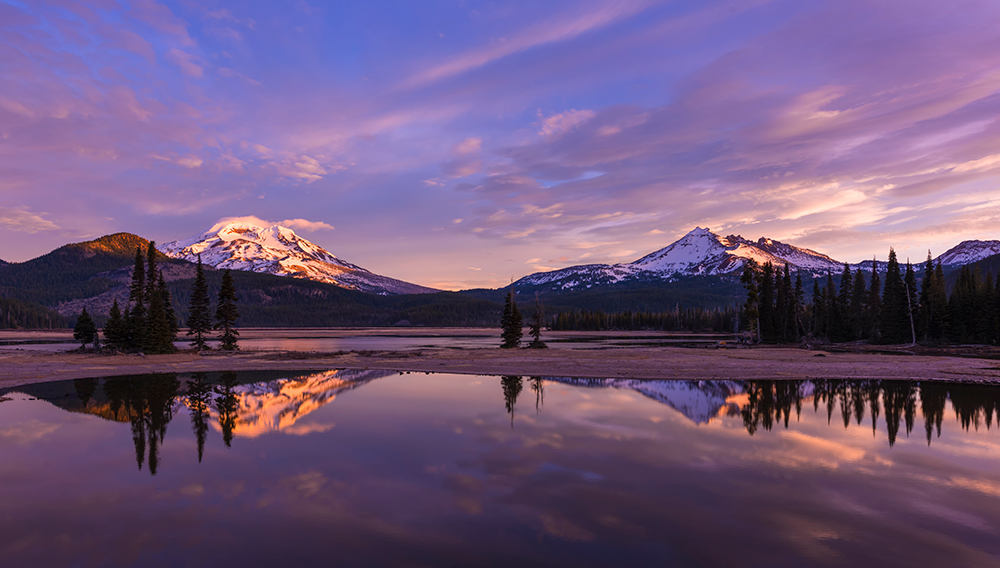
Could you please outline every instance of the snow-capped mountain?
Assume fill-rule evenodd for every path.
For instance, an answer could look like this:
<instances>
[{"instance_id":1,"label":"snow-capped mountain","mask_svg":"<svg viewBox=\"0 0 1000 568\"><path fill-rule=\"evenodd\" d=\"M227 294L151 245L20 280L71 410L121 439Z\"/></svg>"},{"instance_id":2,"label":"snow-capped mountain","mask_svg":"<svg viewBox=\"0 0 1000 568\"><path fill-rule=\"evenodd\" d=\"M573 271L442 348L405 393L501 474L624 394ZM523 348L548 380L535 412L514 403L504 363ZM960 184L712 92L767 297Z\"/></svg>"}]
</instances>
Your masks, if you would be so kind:
<instances>
[{"instance_id":1,"label":"snow-capped mountain","mask_svg":"<svg viewBox=\"0 0 1000 568\"><path fill-rule=\"evenodd\" d=\"M738 275L748 258L760 264L770 262L777 267L783 267L787 264L793 273L800 270L817 278L829 272L836 274L842 273L844 263L818 252L762 237L755 242L736 235L723 237L705 228L697 227L673 243L630 263L578 265L558 270L531 274L515 282L516 287L543 286L552 290L572 290L631 281L645 282L670 281L687 276ZM1000 240L985 241L973 240L962 242L933 260L946 268L953 268L980 260L1000 253ZM872 271L873 261L877 271L884 273L887 269L887 262L867 260L850 266L852 270ZM923 259L911 259L917 272L923 269Z\"/></svg>"},{"instance_id":2,"label":"snow-capped mountain","mask_svg":"<svg viewBox=\"0 0 1000 568\"><path fill-rule=\"evenodd\" d=\"M672 244L630 263L609 265L594 264L571 267L555 271L529 275L516 282L518 286L530 286L549 285L553 288L567 290L628 281L670 280L682 276L693 276L730 274L741 270L748 258L762 264L769 261L777 266L789 265L792 270L802 269L815 273L842 270L843 264L821 253L764 238L755 242L733 235L722 237L705 228L697 227Z\"/></svg>"},{"instance_id":3,"label":"snow-capped mountain","mask_svg":"<svg viewBox=\"0 0 1000 568\"><path fill-rule=\"evenodd\" d=\"M975 262L1000 253L1000 241L996 240L983 241L975 240L964 241L940 255L934 262L940 261L943 266L959 266Z\"/></svg>"},{"instance_id":4,"label":"snow-capped mountain","mask_svg":"<svg viewBox=\"0 0 1000 568\"><path fill-rule=\"evenodd\" d=\"M303 278L329 283L345 288L380 294L416 294L437 292L437 290L379 275L340 259L321 247L299 236L291 229L277 225L264 227L253 223L234 221L219 223L200 235L160 245L158 249L168 256L196 262L199 255L205 265L221 269L229 269Z\"/></svg>"}]
</instances>

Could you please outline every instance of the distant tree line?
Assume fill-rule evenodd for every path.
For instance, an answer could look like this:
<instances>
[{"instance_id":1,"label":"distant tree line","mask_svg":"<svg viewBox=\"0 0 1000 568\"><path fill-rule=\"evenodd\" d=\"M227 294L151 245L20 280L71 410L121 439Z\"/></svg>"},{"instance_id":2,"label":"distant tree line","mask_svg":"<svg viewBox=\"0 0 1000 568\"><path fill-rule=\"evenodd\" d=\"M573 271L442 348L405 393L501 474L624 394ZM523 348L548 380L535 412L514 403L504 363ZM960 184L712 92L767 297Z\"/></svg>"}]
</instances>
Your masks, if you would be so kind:
<instances>
[{"instance_id":1,"label":"distant tree line","mask_svg":"<svg viewBox=\"0 0 1000 568\"><path fill-rule=\"evenodd\" d=\"M957 280L949 296L941 263L934 264L929 254L919 283L912 265L900 266L895 251L890 249L887 269L884 278L876 271L853 270L845 264L837 285L831 272L823 279L814 279L810 301L806 304L801 276L797 274L793 285L788 266L780 270L769 263L759 265L751 260L745 264L741 280L747 293L741 314L742 327L757 341L765 343L794 342L806 336L837 342L864 341L887 344L912 343L962 343L997 344L1000 339L1000 281L995 281L990 272L983 273L967 265L960 269Z\"/></svg>"},{"instance_id":2,"label":"distant tree line","mask_svg":"<svg viewBox=\"0 0 1000 568\"><path fill-rule=\"evenodd\" d=\"M674 309L659 312L626 310L621 312L611 313L595 310L566 311L558 313L551 321L551 330L556 331L608 331L643 330L709 332L732 332L740 311L734 306L709 308L695 307L683 308L679 306Z\"/></svg>"},{"instance_id":3,"label":"distant tree line","mask_svg":"<svg viewBox=\"0 0 1000 568\"><path fill-rule=\"evenodd\" d=\"M65 318L56 312L40 305L30 302L23 301L15 298L4 297L0 299L0 329L43 329L64 328L68 326Z\"/></svg>"}]
</instances>

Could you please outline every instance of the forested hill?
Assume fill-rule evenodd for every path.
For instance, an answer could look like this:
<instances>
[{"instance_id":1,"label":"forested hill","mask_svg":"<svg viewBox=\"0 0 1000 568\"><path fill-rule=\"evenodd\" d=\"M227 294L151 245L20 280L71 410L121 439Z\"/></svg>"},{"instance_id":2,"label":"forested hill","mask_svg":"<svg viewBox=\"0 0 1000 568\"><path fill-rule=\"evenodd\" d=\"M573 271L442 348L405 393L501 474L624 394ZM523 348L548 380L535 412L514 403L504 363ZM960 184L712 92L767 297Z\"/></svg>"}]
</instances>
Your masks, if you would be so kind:
<instances>
[{"instance_id":1,"label":"forested hill","mask_svg":"<svg viewBox=\"0 0 1000 568\"><path fill-rule=\"evenodd\" d=\"M0 268L0 296L8 297L52 307L63 301L94 296L121 284L109 272L133 266L136 250L141 249L144 255L150 241L129 233L118 233L90 241L65 245L47 254L22 263L11 263ZM159 253L158 258L163 264L178 263Z\"/></svg>"},{"instance_id":2,"label":"forested hill","mask_svg":"<svg viewBox=\"0 0 1000 568\"><path fill-rule=\"evenodd\" d=\"M501 306L496 302L448 292L399 296L383 296L345 289L331 284L302 279L249 272L233 271L241 315L239 326L387 326L406 321L412 325L445 326L490 326L499 321ZM84 306L101 326L116 299L123 308L129 297L128 289L137 248L146 252L150 241L133 234L119 233L86 242L67 245L38 258L0 267L0 296L18 303L2 306L0 327L56 327L71 325ZM183 321L186 317L188 300L195 269L193 264L157 253L158 265L163 271L174 301L175 310ZM205 267L212 297L216 295L221 282L221 272Z\"/></svg>"}]
</instances>

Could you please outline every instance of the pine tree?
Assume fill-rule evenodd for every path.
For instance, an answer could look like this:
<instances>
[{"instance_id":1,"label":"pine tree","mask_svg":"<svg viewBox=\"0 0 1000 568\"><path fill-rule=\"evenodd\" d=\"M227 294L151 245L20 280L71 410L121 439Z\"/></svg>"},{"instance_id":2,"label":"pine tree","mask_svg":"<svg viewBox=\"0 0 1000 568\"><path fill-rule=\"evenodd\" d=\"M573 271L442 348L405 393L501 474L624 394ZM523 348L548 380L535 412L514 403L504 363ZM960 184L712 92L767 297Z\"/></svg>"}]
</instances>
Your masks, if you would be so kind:
<instances>
[{"instance_id":1,"label":"pine tree","mask_svg":"<svg viewBox=\"0 0 1000 568\"><path fill-rule=\"evenodd\" d=\"M932 300L931 291L934 286L934 267L930 251L928 250L927 258L920 290L919 301L918 336L922 337L924 341L928 341L931 337L931 329L933 324L935 313L935 307Z\"/></svg>"},{"instance_id":2,"label":"pine tree","mask_svg":"<svg viewBox=\"0 0 1000 568\"><path fill-rule=\"evenodd\" d=\"M237 339L239 334L235 327L235 323L239 316L237 305L237 297L230 269L226 269L223 275L221 287L219 292L215 317L215 329L223 331L219 337L221 342L220 349L227 350L238 350Z\"/></svg>"},{"instance_id":3,"label":"pine tree","mask_svg":"<svg viewBox=\"0 0 1000 568\"><path fill-rule=\"evenodd\" d=\"M841 278L838 294L838 303L841 314L839 327L841 339L848 341L857 339L853 333L855 326L854 315L851 309L851 303L853 279L851 270L849 265L845 263Z\"/></svg>"},{"instance_id":4,"label":"pine tree","mask_svg":"<svg viewBox=\"0 0 1000 568\"><path fill-rule=\"evenodd\" d=\"M156 256L157 252L154 241L150 241L147 246L146 257L147 263L146 276L147 280L146 285L146 298L150 298L154 290L158 288L158 279L159 271L157 267L157 260Z\"/></svg>"},{"instance_id":5,"label":"pine tree","mask_svg":"<svg viewBox=\"0 0 1000 568\"><path fill-rule=\"evenodd\" d=\"M890 248L887 270L880 314L882 334L882 341L886 343L902 343L908 340L908 320L906 300L906 286L900 273L900 269L894 249Z\"/></svg>"},{"instance_id":6,"label":"pine tree","mask_svg":"<svg viewBox=\"0 0 1000 568\"><path fill-rule=\"evenodd\" d=\"M801 315L803 312L805 304L804 301L804 289L801 274L801 272L797 272L794 291L794 297L793 306L795 322L795 328L794 337L797 341L802 333L804 333L804 328L801 321Z\"/></svg>"},{"instance_id":7,"label":"pine tree","mask_svg":"<svg viewBox=\"0 0 1000 568\"><path fill-rule=\"evenodd\" d=\"M859 340L866 339L868 331L870 327L867 320L867 289L864 274L862 270L858 269L854 274L854 278L851 295L850 306L851 319L854 326L852 333L855 338Z\"/></svg>"},{"instance_id":8,"label":"pine tree","mask_svg":"<svg viewBox=\"0 0 1000 568\"><path fill-rule=\"evenodd\" d=\"M868 316L867 321L870 327L868 333L870 341L877 342L881 340L882 333L880 316L881 312L881 282L878 273L876 260L873 258L871 279L868 291L868 297L867 306Z\"/></svg>"},{"instance_id":9,"label":"pine tree","mask_svg":"<svg viewBox=\"0 0 1000 568\"><path fill-rule=\"evenodd\" d=\"M912 266L908 260L904 280L904 288L906 295L906 308L907 320L911 343L915 345L917 340L915 320L918 317L917 290L916 278Z\"/></svg>"},{"instance_id":10,"label":"pine tree","mask_svg":"<svg viewBox=\"0 0 1000 568\"><path fill-rule=\"evenodd\" d=\"M508 292L501 321L502 335L502 341L501 348L518 348L523 334L523 319L518 309L513 296L513 286Z\"/></svg>"},{"instance_id":11,"label":"pine tree","mask_svg":"<svg viewBox=\"0 0 1000 568\"><path fill-rule=\"evenodd\" d=\"M159 288L155 288L149 298L150 305L147 320L145 339L143 347L145 352L153 354L173 353L174 349L163 298Z\"/></svg>"},{"instance_id":12,"label":"pine tree","mask_svg":"<svg viewBox=\"0 0 1000 568\"><path fill-rule=\"evenodd\" d=\"M165 314L167 319L171 343L175 341L179 330L178 319L173 306L172 298L164 278L162 270L159 273L157 286L163 301Z\"/></svg>"},{"instance_id":13,"label":"pine tree","mask_svg":"<svg viewBox=\"0 0 1000 568\"><path fill-rule=\"evenodd\" d=\"M196 273L194 282L192 286L187 323L188 328L187 335L194 336L191 344L196 350L200 351L208 349L205 337L211 330L212 324L210 311L208 287L201 259L199 254L196 266Z\"/></svg>"},{"instance_id":14,"label":"pine tree","mask_svg":"<svg viewBox=\"0 0 1000 568\"><path fill-rule=\"evenodd\" d=\"M73 335L74 339L81 342L81 349L85 348L87 343L94 343L97 333L97 329L95 324L85 307L84 307L77 319Z\"/></svg>"},{"instance_id":15,"label":"pine tree","mask_svg":"<svg viewBox=\"0 0 1000 568\"><path fill-rule=\"evenodd\" d=\"M130 291L128 311L129 315L127 319L128 327L129 346L137 349L142 347L145 341L146 315L146 288L145 265L141 247L137 247Z\"/></svg>"},{"instance_id":16,"label":"pine tree","mask_svg":"<svg viewBox=\"0 0 1000 568\"><path fill-rule=\"evenodd\" d=\"M831 341L837 342L842 340L842 331L841 311L838 299L837 292L833 278L832 273L828 270L826 282L824 289L825 315L826 319L825 324L827 335Z\"/></svg>"},{"instance_id":17,"label":"pine tree","mask_svg":"<svg viewBox=\"0 0 1000 568\"><path fill-rule=\"evenodd\" d=\"M753 340L760 343L760 335L759 331L760 325L759 299L758 288L757 265L753 259L749 259L745 261L741 281L747 292L747 298L743 308L743 315L747 323L747 327Z\"/></svg>"},{"instance_id":18,"label":"pine tree","mask_svg":"<svg viewBox=\"0 0 1000 568\"><path fill-rule=\"evenodd\" d=\"M759 283L759 305L758 303L760 325L759 334L761 342L776 343L778 339L776 332L775 319L776 311L775 307L776 295L774 275L775 271L773 265L770 261L763 264L760 274Z\"/></svg>"},{"instance_id":19,"label":"pine tree","mask_svg":"<svg viewBox=\"0 0 1000 568\"><path fill-rule=\"evenodd\" d=\"M128 335L126 323L119 306L117 299L115 299L109 313L109 318L105 324L104 333L106 344L113 349L123 349L127 348L128 340Z\"/></svg>"},{"instance_id":20,"label":"pine tree","mask_svg":"<svg viewBox=\"0 0 1000 568\"><path fill-rule=\"evenodd\" d=\"M529 335L533 338L531 342L528 346L530 348L547 348L547 345L540 339L541 331L545 321L544 310L542 304L536 292L534 309L529 326Z\"/></svg>"}]
</instances>

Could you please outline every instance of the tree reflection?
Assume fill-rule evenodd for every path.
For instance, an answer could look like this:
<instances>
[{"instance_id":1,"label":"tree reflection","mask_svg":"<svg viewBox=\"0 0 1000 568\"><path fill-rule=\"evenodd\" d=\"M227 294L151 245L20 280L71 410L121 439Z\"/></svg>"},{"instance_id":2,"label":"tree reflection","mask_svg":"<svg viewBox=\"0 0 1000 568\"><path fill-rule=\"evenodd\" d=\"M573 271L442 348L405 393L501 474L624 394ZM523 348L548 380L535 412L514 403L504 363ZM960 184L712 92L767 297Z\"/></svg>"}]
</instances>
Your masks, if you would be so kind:
<instances>
[{"instance_id":1,"label":"tree reflection","mask_svg":"<svg viewBox=\"0 0 1000 568\"><path fill-rule=\"evenodd\" d=\"M747 394L747 402L741 409L744 426L751 436L760 429L769 430L782 420L787 429L792 407L799 416L804 392L811 391L814 410L818 412L821 405L825 406L829 425L837 408L845 428L850 427L852 420L860 426L866 415L870 417L873 434L877 434L880 416L884 413L884 423L890 448L895 445L901 430L908 437L915 426L918 410L923 417L928 445L935 431L940 436L946 405L949 398L956 415L956 419L964 430L984 426L988 429L992 427L995 414L1000 422L1000 388L994 386L938 383L932 382L922 384L908 381L850 380L776 381L742 381L743 392Z\"/></svg>"},{"instance_id":2,"label":"tree reflection","mask_svg":"<svg viewBox=\"0 0 1000 568\"><path fill-rule=\"evenodd\" d=\"M797 420L801 413L802 401L802 383L798 381L784 381L766 380L764 381L747 381L744 385L745 392L749 395L748 402L741 410L743 421L748 433L752 435L761 427L765 430L771 430L775 421L779 422L783 421L787 429L794 406Z\"/></svg>"},{"instance_id":3,"label":"tree reflection","mask_svg":"<svg viewBox=\"0 0 1000 568\"><path fill-rule=\"evenodd\" d=\"M544 387L542 378L539 376L532 376L529 380L531 390L536 394L536 414L544 404Z\"/></svg>"},{"instance_id":4,"label":"tree reflection","mask_svg":"<svg viewBox=\"0 0 1000 568\"><path fill-rule=\"evenodd\" d=\"M130 377L111 379L105 382L104 391L114 420L130 422L137 465L140 470L146 462L151 475L156 475L159 463L159 449L164 440L167 426L173 416L175 399L178 393L179 383L176 374L160 374L140 377Z\"/></svg>"},{"instance_id":5,"label":"tree reflection","mask_svg":"<svg viewBox=\"0 0 1000 568\"><path fill-rule=\"evenodd\" d=\"M210 408L212 388L206 377L206 373L201 372L193 375L192 380L188 385L187 397L189 410L191 414L192 426L197 441L198 463L202 461L207 433L209 429Z\"/></svg>"},{"instance_id":6,"label":"tree reflection","mask_svg":"<svg viewBox=\"0 0 1000 568\"><path fill-rule=\"evenodd\" d=\"M506 410L509 414L511 418L511 427L513 427L515 405L518 397L523 389L522 376L505 375L501 377L501 382L505 403Z\"/></svg>"},{"instance_id":7,"label":"tree reflection","mask_svg":"<svg viewBox=\"0 0 1000 568\"><path fill-rule=\"evenodd\" d=\"M234 432L238 416L239 401L234 389L238 385L237 372L223 372L221 375L220 385L216 386L216 392L219 396L215 400L224 442L227 447L231 447L231 443L234 436Z\"/></svg>"}]
</instances>

